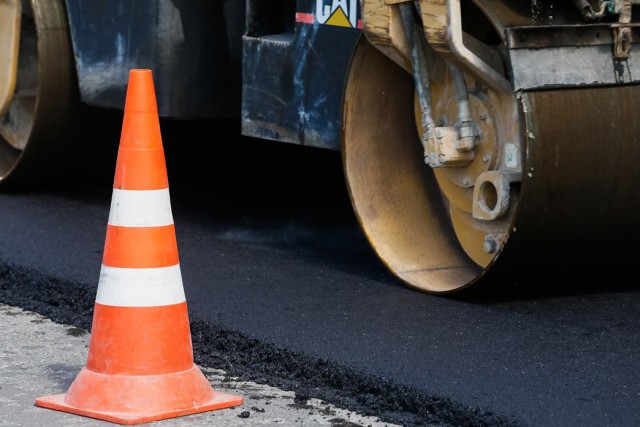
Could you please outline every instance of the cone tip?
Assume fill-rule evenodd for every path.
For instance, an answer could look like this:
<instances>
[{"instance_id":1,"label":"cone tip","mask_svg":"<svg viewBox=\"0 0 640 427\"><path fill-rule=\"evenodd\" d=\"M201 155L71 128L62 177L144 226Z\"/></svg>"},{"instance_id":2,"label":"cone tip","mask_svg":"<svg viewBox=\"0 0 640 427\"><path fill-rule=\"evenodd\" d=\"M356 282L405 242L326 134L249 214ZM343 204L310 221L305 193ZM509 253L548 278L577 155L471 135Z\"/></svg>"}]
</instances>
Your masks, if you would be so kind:
<instances>
[{"instance_id":1,"label":"cone tip","mask_svg":"<svg viewBox=\"0 0 640 427\"><path fill-rule=\"evenodd\" d=\"M152 73L151 69L131 69L129 75L129 84L127 90L125 105L125 112L157 112L157 106Z\"/></svg>"}]
</instances>

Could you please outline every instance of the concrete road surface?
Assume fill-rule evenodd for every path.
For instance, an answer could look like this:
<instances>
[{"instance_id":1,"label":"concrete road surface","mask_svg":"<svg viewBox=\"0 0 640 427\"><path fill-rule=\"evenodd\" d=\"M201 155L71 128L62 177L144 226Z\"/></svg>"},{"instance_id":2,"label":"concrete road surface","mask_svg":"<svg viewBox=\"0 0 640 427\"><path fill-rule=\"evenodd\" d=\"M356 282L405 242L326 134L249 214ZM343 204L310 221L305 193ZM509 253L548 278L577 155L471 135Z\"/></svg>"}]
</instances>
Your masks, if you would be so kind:
<instances>
[{"instance_id":1,"label":"concrete road surface","mask_svg":"<svg viewBox=\"0 0 640 427\"><path fill-rule=\"evenodd\" d=\"M64 393L86 361L90 334L85 330L71 326L57 324L39 315L0 303L0 322L2 329L0 336L0 426L50 427L55 426L108 426L114 424L80 416L37 407L33 401L38 397ZM394 425L380 422L375 418L362 416L315 399L309 399L305 403L295 398L295 394L272 387L227 378L223 371L202 368L215 391L244 396L244 402L242 406L155 422L159 426L239 426L258 425L299 426L303 425L326 426L363 426L380 427Z\"/></svg>"}]
</instances>

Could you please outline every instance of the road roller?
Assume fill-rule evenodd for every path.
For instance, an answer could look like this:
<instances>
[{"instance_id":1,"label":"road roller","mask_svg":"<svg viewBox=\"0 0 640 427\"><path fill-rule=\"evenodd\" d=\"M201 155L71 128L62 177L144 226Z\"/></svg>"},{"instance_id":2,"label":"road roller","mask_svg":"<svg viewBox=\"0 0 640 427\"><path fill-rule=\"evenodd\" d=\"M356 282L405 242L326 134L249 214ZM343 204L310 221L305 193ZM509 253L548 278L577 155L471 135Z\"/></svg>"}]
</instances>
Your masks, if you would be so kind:
<instances>
[{"instance_id":1,"label":"road roller","mask_svg":"<svg viewBox=\"0 0 640 427\"><path fill-rule=\"evenodd\" d=\"M548 277L577 269L612 273L633 265L635 241L640 235L640 130L636 115L640 109L640 0L220 0L150 0L142 3L119 0L0 0L0 186L36 175L48 157L42 153L61 150L56 134L67 127L75 104L122 109L130 68L153 69L161 118L239 118L243 136L341 151L347 187L357 219L377 256L397 278L411 288L434 294L453 293L494 277L506 282L543 270Z\"/></svg>"}]
</instances>

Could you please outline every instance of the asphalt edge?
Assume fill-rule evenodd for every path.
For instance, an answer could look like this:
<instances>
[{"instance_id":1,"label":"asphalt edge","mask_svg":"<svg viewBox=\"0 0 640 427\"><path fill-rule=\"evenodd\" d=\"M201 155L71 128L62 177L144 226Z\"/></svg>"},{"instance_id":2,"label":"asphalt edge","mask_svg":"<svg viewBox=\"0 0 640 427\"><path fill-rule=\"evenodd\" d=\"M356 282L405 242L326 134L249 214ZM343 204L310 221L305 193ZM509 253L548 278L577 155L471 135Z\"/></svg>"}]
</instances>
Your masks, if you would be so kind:
<instances>
[{"instance_id":1,"label":"asphalt edge","mask_svg":"<svg viewBox=\"0 0 640 427\"><path fill-rule=\"evenodd\" d=\"M268 385L296 392L296 404L303 405L311 398L317 398L339 407L346 408L364 415L378 417L381 421L408 426L430 425L435 426L466 426L473 427L496 426L516 426L521 424L518 420L475 406L462 404L447 397L428 395L413 388L397 384L379 377L373 376L330 360L316 358L267 343L234 331L224 330L197 319L191 319L191 331L195 362L201 366L224 370L229 377ZM46 274L0 260L0 302L38 313L57 323L66 324L90 331L95 300L95 289L84 284Z\"/></svg>"}]
</instances>

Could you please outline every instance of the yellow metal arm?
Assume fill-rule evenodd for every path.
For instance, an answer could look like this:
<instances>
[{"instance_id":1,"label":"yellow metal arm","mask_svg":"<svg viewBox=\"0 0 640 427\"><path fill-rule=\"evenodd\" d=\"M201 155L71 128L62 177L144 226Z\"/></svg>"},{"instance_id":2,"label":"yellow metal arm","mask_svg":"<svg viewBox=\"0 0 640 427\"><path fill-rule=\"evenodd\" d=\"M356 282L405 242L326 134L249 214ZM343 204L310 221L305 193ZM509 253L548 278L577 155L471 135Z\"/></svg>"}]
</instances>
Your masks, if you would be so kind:
<instances>
[{"instance_id":1,"label":"yellow metal arm","mask_svg":"<svg viewBox=\"0 0 640 427\"><path fill-rule=\"evenodd\" d=\"M4 115L8 109L14 94L17 73L21 14L21 0L0 0L0 116Z\"/></svg>"}]
</instances>

